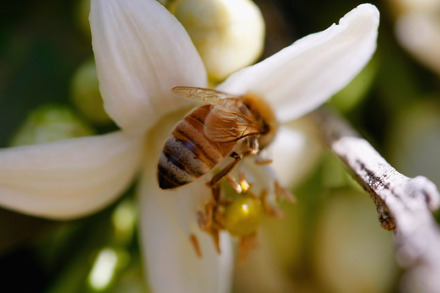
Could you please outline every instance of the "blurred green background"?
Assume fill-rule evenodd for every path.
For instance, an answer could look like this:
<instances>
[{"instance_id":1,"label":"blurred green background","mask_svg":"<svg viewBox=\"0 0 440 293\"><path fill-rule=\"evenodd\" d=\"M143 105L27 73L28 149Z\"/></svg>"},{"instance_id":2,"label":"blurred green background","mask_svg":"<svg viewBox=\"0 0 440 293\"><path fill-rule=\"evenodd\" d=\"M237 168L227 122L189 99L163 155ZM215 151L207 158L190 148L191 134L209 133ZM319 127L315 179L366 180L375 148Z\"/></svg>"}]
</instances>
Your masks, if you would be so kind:
<instances>
[{"instance_id":1,"label":"blurred green background","mask_svg":"<svg viewBox=\"0 0 440 293\"><path fill-rule=\"evenodd\" d=\"M248 263L236 270L234 292L396 292L400 273L394 260L392 234L380 228L373 202L353 181L337 158L327 152L313 171L294 191L298 199L297 205L282 205L287 217L284 221L268 219L264 224L261 254L255 253ZM23 215L0 208L0 292L149 292L143 281L143 272L136 229L136 205L130 189L126 195L102 212L76 221L60 222L45 220ZM357 79L330 102L400 171L409 176L425 175L440 186L440 157L438 153L440 142L440 105L439 76L428 66L420 64L415 56L404 49L396 38L395 25L403 10L392 0L375 2L381 12L381 21L377 51L373 59ZM108 131L116 127L91 120L75 105L75 91L94 82L92 77L85 79L84 83L75 83L75 72L92 58L90 36L87 26L87 1L14 1L2 3L0 21L0 147L7 147L31 112L41 106L49 104L67 108L93 132L100 133ZM362 1L256 0L266 20L267 33L264 57L269 56L302 36L325 29ZM93 280L93 269L99 266L100 258L112 262L112 279L101 287ZM264 259L264 266L252 266Z\"/></svg>"}]
</instances>

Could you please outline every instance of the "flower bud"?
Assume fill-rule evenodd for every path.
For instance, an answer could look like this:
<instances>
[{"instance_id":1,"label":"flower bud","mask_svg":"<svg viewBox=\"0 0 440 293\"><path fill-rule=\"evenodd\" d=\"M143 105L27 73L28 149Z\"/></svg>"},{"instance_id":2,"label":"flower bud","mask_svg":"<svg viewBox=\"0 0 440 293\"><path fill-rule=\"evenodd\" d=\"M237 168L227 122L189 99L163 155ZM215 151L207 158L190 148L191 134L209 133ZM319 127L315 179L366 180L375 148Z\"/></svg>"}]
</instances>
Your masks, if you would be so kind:
<instances>
[{"instance_id":1,"label":"flower bud","mask_svg":"<svg viewBox=\"0 0 440 293\"><path fill-rule=\"evenodd\" d=\"M251 0L177 0L171 5L170 10L182 24L186 29L197 49L205 65L210 78L218 81L222 80L232 73L255 62L262 52L264 44L264 21L258 8Z\"/></svg>"},{"instance_id":2,"label":"flower bud","mask_svg":"<svg viewBox=\"0 0 440 293\"><path fill-rule=\"evenodd\" d=\"M32 111L23 124L16 133L11 141L11 146L30 145L51 142L76 137L92 135L94 131L74 114L71 110L64 106L52 105L46 105Z\"/></svg>"},{"instance_id":3,"label":"flower bud","mask_svg":"<svg viewBox=\"0 0 440 293\"><path fill-rule=\"evenodd\" d=\"M111 123L111 119L105 111L103 105L103 101L99 89L99 83L95 63L93 59L89 59L78 68L73 77L71 87L71 96L74 104L84 117L93 123L96 124L102 125Z\"/></svg>"},{"instance_id":4,"label":"flower bud","mask_svg":"<svg viewBox=\"0 0 440 293\"><path fill-rule=\"evenodd\" d=\"M396 17L395 24L395 30L397 39L402 46L411 54L424 65L440 75L440 58L438 53L440 44L440 17L439 19L440 3L438 0L393 0L390 3Z\"/></svg>"}]
</instances>

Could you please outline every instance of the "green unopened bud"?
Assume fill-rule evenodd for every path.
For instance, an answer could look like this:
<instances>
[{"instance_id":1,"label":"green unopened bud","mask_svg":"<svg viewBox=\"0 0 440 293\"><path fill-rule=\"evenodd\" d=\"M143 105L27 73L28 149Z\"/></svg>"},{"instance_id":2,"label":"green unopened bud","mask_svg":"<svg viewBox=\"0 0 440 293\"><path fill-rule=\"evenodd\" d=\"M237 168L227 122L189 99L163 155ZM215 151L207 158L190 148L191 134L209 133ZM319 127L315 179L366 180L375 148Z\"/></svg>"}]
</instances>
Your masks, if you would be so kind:
<instances>
[{"instance_id":1,"label":"green unopened bud","mask_svg":"<svg viewBox=\"0 0 440 293\"><path fill-rule=\"evenodd\" d=\"M91 135L95 132L74 114L71 110L64 106L50 105L46 105L34 110L27 118L21 127L16 133L11 141L11 146L30 145L56 141L71 138Z\"/></svg>"},{"instance_id":2,"label":"green unopened bud","mask_svg":"<svg viewBox=\"0 0 440 293\"><path fill-rule=\"evenodd\" d=\"M118 249L114 247L104 247L98 252L88 276L88 284L93 291L96 292L104 291L106 289L110 287L117 277L119 272L123 269L129 264L130 258L130 254L124 249Z\"/></svg>"},{"instance_id":3,"label":"green unopened bud","mask_svg":"<svg viewBox=\"0 0 440 293\"><path fill-rule=\"evenodd\" d=\"M72 80L71 90L73 102L84 117L93 123L102 125L111 123L111 119L105 111L103 105L103 101L99 89L99 83L97 75L96 66L94 60L90 59L83 63L76 71Z\"/></svg>"},{"instance_id":4,"label":"green unopened bud","mask_svg":"<svg viewBox=\"0 0 440 293\"><path fill-rule=\"evenodd\" d=\"M125 199L117 205L112 214L112 221L114 230L114 234L115 242L124 245L128 243L132 239L133 233L136 228L136 222L137 218L136 207L133 201L129 199Z\"/></svg>"},{"instance_id":5,"label":"green unopened bud","mask_svg":"<svg viewBox=\"0 0 440 293\"><path fill-rule=\"evenodd\" d=\"M250 0L177 0L171 5L170 10L184 26L188 32L200 55L207 69L210 78L218 81L223 79L233 72L255 62L262 52L264 44L264 21L260 11L256 5Z\"/></svg>"}]
</instances>

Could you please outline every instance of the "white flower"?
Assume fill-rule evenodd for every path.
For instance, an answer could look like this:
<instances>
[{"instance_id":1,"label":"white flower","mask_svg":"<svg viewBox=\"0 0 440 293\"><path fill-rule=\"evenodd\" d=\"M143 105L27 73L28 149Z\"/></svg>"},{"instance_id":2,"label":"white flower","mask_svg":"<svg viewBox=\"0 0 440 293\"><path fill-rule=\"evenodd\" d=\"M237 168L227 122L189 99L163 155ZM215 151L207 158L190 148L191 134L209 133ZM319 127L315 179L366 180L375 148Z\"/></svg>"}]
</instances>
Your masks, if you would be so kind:
<instances>
[{"instance_id":1,"label":"white flower","mask_svg":"<svg viewBox=\"0 0 440 293\"><path fill-rule=\"evenodd\" d=\"M142 170L138 191L141 213L141 230L148 276L154 292L229 292L232 266L232 255L230 239L225 233L221 235L222 254L218 255L209 235L201 233L196 226L196 212L210 195L202 179L171 192L159 189L156 177L157 163L161 149L175 122L182 118L181 110L188 110L189 102L171 93L171 88L178 85L206 87L206 73L200 58L183 27L164 7L154 0L92 0L91 21L93 44L101 90L107 112L122 130L104 135L71 139L45 144L4 149L0 151L0 205L32 215L56 219L67 219L87 215L104 207L114 200L133 180L138 171ZM280 122L285 123L299 117L315 108L348 83L366 64L375 50L379 15L375 6L366 4L358 7L342 18L339 23L322 32L307 36L262 62L239 71L228 78L218 89L228 93L240 95L250 90L266 98L273 107ZM273 147L288 149L287 143L296 143L295 133L286 126L282 126ZM279 167L302 168L291 161L298 156L284 153L281 162L274 162L275 170ZM190 233L197 234L203 253L203 259L198 259L189 240Z\"/></svg>"},{"instance_id":2,"label":"white flower","mask_svg":"<svg viewBox=\"0 0 440 293\"><path fill-rule=\"evenodd\" d=\"M436 0L398 0L390 2L394 9L399 12L396 19L395 28L397 38L401 45L418 60L436 73L440 75L440 56L439 52L440 42L440 1Z\"/></svg>"}]
</instances>

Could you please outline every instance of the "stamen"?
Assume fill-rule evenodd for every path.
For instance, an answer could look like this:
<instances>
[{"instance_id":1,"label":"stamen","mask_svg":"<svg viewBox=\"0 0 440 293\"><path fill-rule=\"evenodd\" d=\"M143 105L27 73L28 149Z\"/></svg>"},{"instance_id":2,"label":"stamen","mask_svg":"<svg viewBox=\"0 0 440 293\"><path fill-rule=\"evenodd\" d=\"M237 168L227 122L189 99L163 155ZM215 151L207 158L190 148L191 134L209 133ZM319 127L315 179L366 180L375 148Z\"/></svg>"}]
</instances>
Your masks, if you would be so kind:
<instances>
[{"instance_id":1,"label":"stamen","mask_svg":"<svg viewBox=\"0 0 440 293\"><path fill-rule=\"evenodd\" d=\"M202 258L202 254L199 243L198 238L193 234L190 235L190 240L198 257L201 258Z\"/></svg>"},{"instance_id":2,"label":"stamen","mask_svg":"<svg viewBox=\"0 0 440 293\"><path fill-rule=\"evenodd\" d=\"M284 217L284 213L278 208L272 206L268 203L267 196L268 198L268 193L266 189L263 189L260 194L260 198L263 208L265 214L271 217L278 218L282 218Z\"/></svg>"},{"instance_id":3,"label":"stamen","mask_svg":"<svg viewBox=\"0 0 440 293\"><path fill-rule=\"evenodd\" d=\"M238 264L242 266L245 262L248 256L250 251L258 246L257 237L257 233L250 234L252 235L240 237L239 248Z\"/></svg>"},{"instance_id":4,"label":"stamen","mask_svg":"<svg viewBox=\"0 0 440 293\"><path fill-rule=\"evenodd\" d=\"M239 176L239 180L242 191L244 193L248 192L252 185L247 181L246 176L244 172L240 172Z\"/></svg>"},{"instance_id":5,"label":"stamen","mask_svg":"<svg viewBox=\"0 0 440 293\"><path fill-rule=\"evenodd\" d=\"M274 161L271 159L262 159L257 157L255 160L255 164L260 166L263 165L271 164Z\"/></svg>"},{"instance_id":6,"label":"stamen","mask_svg":"<svg viewBox=\"0 0 440 293\"><path fill-rule=\"evenodd\" d=\"M264 215L281 219L284 215L281 209L278 208L269 202L269 191L274 192L276 201L279 201L284 198L291 202L295 202L295 197L285 188L280 185L278 181L273 181L274 190L271 186L261 189L258 195L251 191L253 184L248 181L244 172L240 172L238 180L228 173L221 178L226 179L232 189L227 186L223 185L218 181L214 184L208 182L207 186L211 189L212 199L205 206L203 211L198 211L198 223L201 230L211 235L216 249L219 254L221 253L220 246L220 231L226 231L240 240L240 247L239 264L245 261L250 250L257 246L257 241L256 236L257 230ZM200 250L194 236L190 236L196 251Z\"/></svg>"},{"instance_id":7,"label":"stamen","mask_svg":"<svg viewBox=\"0 0 440 293\"><path fill-rule=\"evenodd\" d=\"M286 188L280 185L278 181L276 179L274 183L275 190L276 200L280 202L281 198L285 198L287 200L292 203L296 203L296 197Z\"/></svg>"},{"instance_id":8,"label":"stamen","mask_svg":"<svg viewBox=\"0 0 440 293\"><path fill-rule=\"evenodd\" d=\"M220 254L221 254L219 234L219 230L215 229L214 229L209 233L213 238L216 249L219 255Z\"/></svg>"},{"instance_id":9,"label":"stamen","mask_svg":"<svg viewBox=\"0 0 440 293\"><path fill-rule=\"evenodd\" d=\"M219 222L221 215L218 209L219 203L215 202L208 202L205 206L205 212L198 211L197 216L198 214L198 224L201 230L204 231L213 237L214 242L216 249L219 254L221 253L219 241L219 232L224 229L221 222Z\"/></svg>"},{"instance_id":10,"label":"stamen","mask_svg":"<svg viewBox=\"0 0 440 293\"><path fill-rule=\"evenodd\" d=\"M226 178L228 182L235 191L239 194L243 192L243 188L242 188L241 184L238 183L232 176L228 175Z\"/></svg>"}]
</instances>

